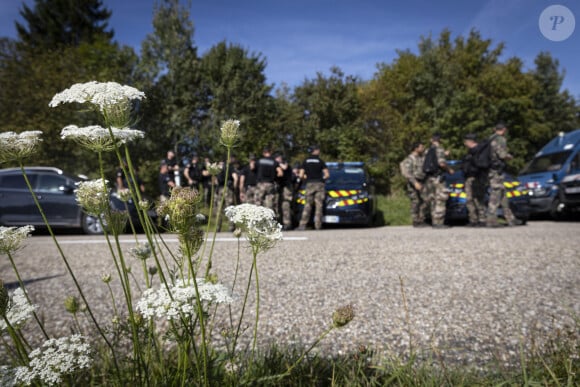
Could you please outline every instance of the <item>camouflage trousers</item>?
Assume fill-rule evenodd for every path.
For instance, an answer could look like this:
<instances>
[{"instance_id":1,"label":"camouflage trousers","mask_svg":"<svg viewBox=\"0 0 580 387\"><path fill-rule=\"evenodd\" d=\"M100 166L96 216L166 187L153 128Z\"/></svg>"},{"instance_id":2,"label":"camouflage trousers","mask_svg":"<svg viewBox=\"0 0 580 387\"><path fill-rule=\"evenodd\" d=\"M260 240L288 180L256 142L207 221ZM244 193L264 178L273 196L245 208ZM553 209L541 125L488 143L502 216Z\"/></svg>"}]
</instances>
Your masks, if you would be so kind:
<instances>
[{"instance_id":1,"label":"camouflage trousers","mask_svg":"<svg viewBox=\"0 0 580 387\"><path fill-rule=\"evenodd\" d=\"M441 225L444 223L446 211L446 203L448 198L448 194L443 179L437 176L432 176L427 178L425 186L425 200L430 209L432 224L435 225Z\"/></svg>"},{"instance_id":2,"label":"camouflage trousers","mask_svg":"<svg viewBox=\"0 0 580 387\"><path fill-rule=\"evenodd\" d=\"M256 189L255 197L254 195L255 204L261 206L271 209L278 215L278 195L275 183L271 182L258 182Z\"/></svg>"},{"instance_id":3,"label":"camouflage trousers","mask_svg":"<svg viewBox=\"0 0 580 387\"><path fill-rule=\"evenodd\" d=\"M245 189L245 198L243 202L246 203L252 204L256 204L256 198L255 198L257 191L257 186L253 185L254 186L247 186Z\"/></svg>"},{"instance_id":4,"label":"camouflage trousers","mask_svg":"<svg viewBox=\"0 0 580 387\"><path fill-rule=\"evenodd\" d=\"M410 200L411 208L411 216L413 224L421 223L425 222L427 208L427 204L424 199L425 193L425 188L419 191L411 184L407 184L407 194Z\"/></svg>"},{"instance_id":5,"label":"camouflage trousers","mask_svg":"<svg viewBox=\"0 0 580 387\"><path fill-rule=\"evenodd\" d=\"M516 219L509 206L509 201L506 195L506 189L504 185L504 177L502 172L494 170L489 170L488 179L490 191L489 200L487 211L487 223L493 223L497 222L497 211L500 205L502 207L505 219L508 222L512 222Z\"/></svg>"},{"instance_id":6,"label":"camouflage trousers","mask_svg":"<svg viewBox=\"0 0 580 387\"><path fill-rule=\"evenodd\" d=\"M279 203L280 207L281 219L283 226L288 227L292 226L292 211L291 209L293 197L293 193L291 187L282 187L279 193Z\"/></svg>"},{"instance_id":7,"label":"camouflage trousers","mask_svg":"<svg viewBox=\"0 0 580 387\"><path fill-rule=\"evenodd\" d=\"M471 224L484 223L486 222L487 210L484 201L486 185L486 181L484 176L471 176L466 178L464 188L466 195L466 207L468 211L468 219Z\"/></svg>"},{"instance_id":8,"label":"camouflage trousers","mask_svg":"<svg viewBox=\"0 0 580 387\"><path fill-rule=\"evenodd\" d=\"M314 222L315 229L320 229L322 226L322 219L324 202L326 194L325 186L325 182L311 182L306 184L305 195L305 203L299 225L301 227L305 227L309 221L313 206L315 207Z\"/></svg>"}]
</instances>

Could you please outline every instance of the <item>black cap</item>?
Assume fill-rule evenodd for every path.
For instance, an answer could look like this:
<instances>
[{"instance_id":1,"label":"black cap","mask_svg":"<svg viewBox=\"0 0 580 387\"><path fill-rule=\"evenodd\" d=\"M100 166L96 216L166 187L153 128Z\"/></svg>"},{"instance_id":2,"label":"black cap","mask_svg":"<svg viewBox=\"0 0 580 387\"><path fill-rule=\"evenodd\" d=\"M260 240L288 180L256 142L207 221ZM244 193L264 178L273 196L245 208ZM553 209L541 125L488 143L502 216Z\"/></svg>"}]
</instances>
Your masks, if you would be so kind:
<instances>
[{"instance_id":1,"label":"black cap","mask_svg":"<svg viewBox=\"0 0 580 387\"><path fill-rule=\"evenodd\" d=\"M505 128L506 128L506 124L504 122L500 122L496 124L495 129L496 130L501 130Z\"/></svg>"},{"instance_id":2,"label":"black cap","mask_svg":"<svg viewBox=\"0 0 580 387\"><path fill-rule=\"evenodd\" d=\"M434 141L439 141L441 138L441 134L437 132L433 134L431 138Z\"/></svg>"},{"instance_id":3,"label":"black cap","mask_svg":"<svg viewBox=\"0 0 580 387\"><path fill-rule=\"evenodd\" d=\"M469 133L464 136L464 140L468 140L477 141L477 135L473 133Z\"/></svg>"}]
</instances>

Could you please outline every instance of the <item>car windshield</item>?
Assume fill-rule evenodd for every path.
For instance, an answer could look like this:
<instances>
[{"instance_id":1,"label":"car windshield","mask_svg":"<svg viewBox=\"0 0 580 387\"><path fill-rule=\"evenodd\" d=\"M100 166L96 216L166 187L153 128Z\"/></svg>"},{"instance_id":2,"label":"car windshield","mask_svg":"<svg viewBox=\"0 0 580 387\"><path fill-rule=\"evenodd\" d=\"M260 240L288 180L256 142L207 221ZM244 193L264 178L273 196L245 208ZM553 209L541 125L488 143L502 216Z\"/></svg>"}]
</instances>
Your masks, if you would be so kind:
<instances>
[{"instance_id":1,"label":"car windshield","mask_svg":"<svg viewBox=\"0 0 580 387\"><path fill-rule=\"evenodd\" d=\"M572 151L565 151L543 155L536 157L527 165L524 168L519 174L526 174L547 172L556 171L561 169L563 164L568 158Z\"/></svg>"},{"instance_id":2,"label":"car windshield","mask_svg":"<svg viewBox=\"0 0 580 387\"><path fill-rule=\"evenodd\" d=\"M347 167L339 169L329 169L330 174L330 178L326 181L326 189L342 189L352 187L359 187L365 184L366 180L366 176L363 168L359 167Z\"/></svg>"}]
</instances>

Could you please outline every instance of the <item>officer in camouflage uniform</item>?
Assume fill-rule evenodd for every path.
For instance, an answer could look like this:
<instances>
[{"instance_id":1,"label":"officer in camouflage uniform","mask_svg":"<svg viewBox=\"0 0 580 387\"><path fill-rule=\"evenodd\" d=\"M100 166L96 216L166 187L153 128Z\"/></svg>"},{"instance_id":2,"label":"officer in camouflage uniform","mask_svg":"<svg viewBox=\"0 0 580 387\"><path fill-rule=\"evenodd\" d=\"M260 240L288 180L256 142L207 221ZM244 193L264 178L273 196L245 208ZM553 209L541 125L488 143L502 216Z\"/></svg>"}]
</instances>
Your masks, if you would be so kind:
<instances>
[{"instance_id":1,"label":"officer in camouflage uniform","mask_svg":"<svg viewBox=\"0 0 580 387\"><path fill-rule=\"evenodd\" d=\"M407 181L407 193L411 202L411 215L414 228L415 227L423 227L427 226L425 220L427 207L424 198L424 187L423 183L425 178L425 174L422 169L424 158L424 145L420 141L412 144L412 151L400 164L400 171Z\"/></svg>"},{"instance_id":2,"label":"officer in camouflage uniform","mask_svg":"<svg viewBox=\"0 0 580 387\"><path fill-rule=\"evenodd\" d=\"M471 133L464 136L464 144L468 151L462 162L462 167L465 177L464 190L466 194L466 207L468 211L468 218L469 220L468 227L479 227L486 225L487 209L484 203L485 193L487 181L487 170L482 170L475 165L474 161L474 157L479 148L476 135Z\"/></svg>"},{"instance_id":3,"label":"officer in camouflage uniform","mask_svg":"<svg viewBox=\"0 0 580 387\"><path fill-rule=\"evenodd\" d=\"M491 141L491 167L488 174L488 184L490 188L490 192L487 215L487 219L486 223L487 227L500 227L497 217L497 209L501 204L504 214L504 216L509 226L516 226L516 220L509 206L508 198L505 194L504 177L503 173L505 169L507 161L511 160L513 157L508 151L505 136L507 129L506 124L500 123L495 126L495 133L490 137Z\"/></svg>"},{"instance_id":4,"label":"officer in camouflage uniform","mask_svg":"<svg viewBox=\"0 0 580 387\"><path fill-rule=\"evenodd\" d=\"M281 222L283 226L283 230L292 230L292 211L293 189L293 181L294 181L292 169L288 163L282 155L278 153L275 155L275 159L278 163L283 172L283 176L277 178L276 183L278 191L278 196L279 208L281 215Z\"/></svg>"},{"instance_id":5,"label":"officer in camouflage uniform","mask_svg":"<svg viewBox=\"0 0 580 387\"><path fill-rule=\"evenodd\" d=\"M446 209L446 203L448 198L448 194L444 180L444 172L447 171L453 174L453 170L448 167L446 160L446 152L440 144L440 140L441 138L439 134L434 134L431 139L431 147L436 149L435 150L437 158L438 170L435 172L427 175L425 191L426 191L426 201L430 206L432 225L433 229L444 229L450 227L444 224Z\"/></svg>"},{"instance_id":6,"label":"officer in camouflage uniform","mask_svg":"<svg viewBox=\"0 0 580 387\"><path fill-rule=\"evenodd\" d=\"M303 163L299 171L299 178L306 181L305 196L305 203L299 225L298 230L304 230L309 221L313 205L315 208L314 223L315 229L319 230L322 226L322 218L324 202L326 194L325 182L330 176L329 171L324 161L320 159L320 148L317 146L311 146L311 154Z\"/></svg>"},{"instance_id":7,"label":"officer in camouflage uniform","mask_svg":"<svg viewBox=\"0 0 580 387\"><path fill-rule=\"evenodd\" d=\"M279 165L272 156L271 150L268 146L263 149L263 155L258 161L256 166L257 184L256 192L254 197L256 205L264 206L273 210L278 215L278 198L275 179L282 176L283 172Z\"/></svg>"}]
</instances>

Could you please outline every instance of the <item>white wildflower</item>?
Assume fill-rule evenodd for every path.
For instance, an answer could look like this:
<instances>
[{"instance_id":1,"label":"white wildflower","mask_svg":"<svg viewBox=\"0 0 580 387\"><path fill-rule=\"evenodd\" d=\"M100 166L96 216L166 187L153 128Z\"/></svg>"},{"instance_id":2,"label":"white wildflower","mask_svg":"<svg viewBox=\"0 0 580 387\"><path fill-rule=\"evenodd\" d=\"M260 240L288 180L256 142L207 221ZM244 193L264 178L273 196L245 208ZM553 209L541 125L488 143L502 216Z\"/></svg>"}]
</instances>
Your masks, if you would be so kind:
<instances>
[{"instance_id":1,"label":"white wildflower","mask_svg":"<svg viewBox=\"0 0 580 387\"><path fill-rule=\"evenodd\" d=\"M222 125L221 130L221 136L220 140L223 145L229 148L233 147L237 141L239 136L239 132L240 120L230 120L225 121Z\"/></svg>"},{"instance_id":2,"label":"white wildflower","mask_svg":"<svg viewBox=\"0 0 580 387\"><path fill-rule=\"evenodd\" d=\"M85 338L80 335L74 335L72 336L47 340L41 347L29 352L30 364L26 367L18 367L15 374L16 381L25 385L30 385L36 380L48 385L60 385L62 382L62 376L83 369L87 369L91 366L92 360L92 352L90 347Z\"/></svg>"},{"instance_id":3,"label":"white wildflower","mask_svg":"<svg viewBox=\"0 0 580 387\"><path fill-rule=\"evenodd\" d=\"M144 132L137 130L126 128L121 129L117 128L106 129L98 125L94 125L85 127L79 127L75 125L69 125L61 130L61 139L71 139L84 147L97 152L104 152L113 150L121 145L132 141L136 139L144 137Z\"/></svg>"},{"instance_id":4,"label":"white wildflower","mask_svg":"<svg viewBox=\"0 0 580 387\"><path fill-rule=\"evenodd\" d=\"M176 283L176 285L170 288L170 294L164 285L158 289L147 289L137 304L137 310L146 318L165 318L168 320L180 319L180 315L188 316L192 316L196 314L196 297L205 302L210 303L230 303L234 301L226 287L220 284L215 284L208 282L202 278L198 278L197 282L199 294L197 294L193 282L181 280Z\"/></svg>"},{"instance_id":5,"label":"white wildflower","mask_svg":"<svg viewBox=\"0 0 580 387\"><path fill-rule=\"evenodd\" d=\"M101 179L97 179L95 180L85 181L77 183L76 200L88 215L99 216L106 212L107 208L109 205L108 188L105 188L109 181Z\"/></svg>"},{"instance_id":6,"label":"white wildflower","mask_svg":"<svg viewBox=\"0 0 580 387\"><path fill-rule=\"evenodd\" d=\"M10 301L6 313L6 317L12 327L17 328L22 326L32 315L37 308L37 306L29 303L24 292L21 288L17 288L10 296ZM8 327L4 319L0 319L0 331L3 331Z\"/></svg>"},{"instance_id":7,"label":"white wildflower","mask_svg":"<svg viewBox=\"0 0 580 387\"><path fill-rule=\"evenodd\" d=\"M6 132L0 133L0 163L12 161L21 160L30 156L36 151L38 146L42 140L39 136L43 133L40 131L25 131L20 133L10 132Z\"/></svg>"},{"instance_id":8,"label":"white wildflower","mask_svg":"<svg viewBox=\"0 0 580 387\"><path fill-rule=\"evenodd\" d=\"M213 176L217 176L222 171L223 167L223 166L218 163L209 163L207 166L207 170L210 175Z\"/></svg>"},{"instance_id":9,"label":"white wildflower","mask_svg":"<svg viewBox=\"0 0 580 387\"><path fill-rule=\"evenodd\" d=\"M25 239L29 237L31 232L34 231L34 227L30 225L19 227L6 227L0 226L0 253L8 254L14 252L20 248L22 243Z\"/></svg>"},{"instance_id":10,"label":"white wildflower","mask_svg":"<svg viewBox=\"0 0 580 387\"><path fill-rule=\"evenodd\" d=\"M89 103L95 105L102 112L106 111L111 106L125 103L132 100L140 100L145 98L145 94L137 89L132 87L113 82L103 82L90 81L92 82L74 84L69 88L55 95L49 104L50 107L55 107L61 104L68 103Z\"/></svg>"},{"instance_id":11,"label":"white wildflower","mask_svg":"<svg viewBox=\"0 0 580 387\"><path fill-rule=\"evenodd\" d=\"M225 214L229 219L233 223L245 233L248 240L251 245L261 251L267 250L273 247L277 241L282 239L281 225L277 222L275 213L271 209L251 204L245 203L237 206L230 206L225 209Z\"/></svg>"}]
</instances>

